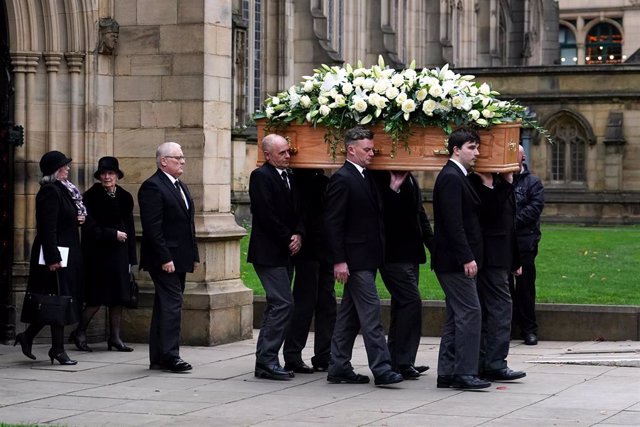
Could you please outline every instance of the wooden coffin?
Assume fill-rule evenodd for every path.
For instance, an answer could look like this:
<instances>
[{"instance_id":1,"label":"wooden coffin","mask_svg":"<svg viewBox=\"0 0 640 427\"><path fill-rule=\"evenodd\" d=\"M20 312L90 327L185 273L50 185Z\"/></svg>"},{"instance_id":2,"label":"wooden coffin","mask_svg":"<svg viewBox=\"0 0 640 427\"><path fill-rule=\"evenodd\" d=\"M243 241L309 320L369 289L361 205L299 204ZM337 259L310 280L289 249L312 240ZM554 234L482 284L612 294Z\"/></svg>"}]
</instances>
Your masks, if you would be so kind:
<instances>
[{"instance_id":1,"label":"wooden coffin","mask_svg":"<svg viewBox=\"0 0 640 427\"><path fill-rule=\"evenodd\" d=\"M402 142L398 143L395 157L391 157L392 140L383 130L382 124L371 127L374 134L375 155L369 168L386 170L429 171L439 171L449 157L446 145L447 137L442 129L435 127L415 127L407 145ZM285 128L274 131L289 140L291 148L291 168L319 168L328 169L340 167L345 161L344 148L341 143L334 159L329 146L324 142L325 128L315 128L307 124L292 124ZM481 138L480 153L475 170L482 172L502 172L519 171L517 156L521 124L517 122L492 126L479 132ZM260 145L263 137L269 132L265 132L265 119L257 120L258 136L258 166L264 162L263 152Z\"/></svg>"}]
</instances>

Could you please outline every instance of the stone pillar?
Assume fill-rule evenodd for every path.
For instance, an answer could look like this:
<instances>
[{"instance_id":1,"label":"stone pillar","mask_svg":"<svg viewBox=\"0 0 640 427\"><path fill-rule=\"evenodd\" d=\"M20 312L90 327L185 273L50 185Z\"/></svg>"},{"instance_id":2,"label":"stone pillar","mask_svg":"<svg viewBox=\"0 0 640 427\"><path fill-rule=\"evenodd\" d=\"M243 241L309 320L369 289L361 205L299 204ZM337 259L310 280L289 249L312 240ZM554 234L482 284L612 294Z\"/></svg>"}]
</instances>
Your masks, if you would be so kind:
<instances>
[{"instance_id":1,"label":"stone pillar","mask_svg":"<svg viewBox=\"0 0 640 427\"><path fill-rule=\"evenodd\" d=\"M56 52L48 52L43 54L45 61L47 72L47 118L46 122L48 150L58 150L68 155L69 151L68 141L64 141L60 138L58 124L59 122L57 118L59 114L63 114L62 109L63 106L58 102L57 95L58 71L63 58L63 54Z\"/></svg>"},{"instance_id":2,"label":"stone pillar","mask_svg":"<svg viewBox=\"0 0 640 427\"><path fill-rule=\"evenodd\" d=\"M69 75L69 108L70 114L68 127L69 131L70 147L70 157L80 164L80 159L84 159L84 144L81 143L83 126L82 123L82 110L84 105L84 101L81 96L81 86L82 84L81 73L84 57L84 53L74 52L65 53ZM75 183L79 183L79 172L77 167L70 170L70 180Z\"/></svg>"},{"instance_id":3,"label":"stone pillar","mask_svg":"<svg viewBox=\"0 0 640 427\"><path fill-rule=\"evenodd\" d=\"M232 1L198 2L169 2L133 0L116 4L115 19L120 23L120 39L115 60L114 93L114 153L119 159L125 175L124 186L135 195L141 183L156 170L154 154L158 145L166 140L180 143L187 159L182 180L187 183L195 200L197 237L201 263L193 274L188 274L184 298L182 322L182 342L187 345L212 345L250 338L252 334L253 300L252 292L240 280L240 240L247 232L235 222L230 203L231 183L232 71ZM153 286L147 273L139 274L141 290L141 308L125 312L123 330L127 341L147 341L153 297Z\"/></svg>"}]
</instances>

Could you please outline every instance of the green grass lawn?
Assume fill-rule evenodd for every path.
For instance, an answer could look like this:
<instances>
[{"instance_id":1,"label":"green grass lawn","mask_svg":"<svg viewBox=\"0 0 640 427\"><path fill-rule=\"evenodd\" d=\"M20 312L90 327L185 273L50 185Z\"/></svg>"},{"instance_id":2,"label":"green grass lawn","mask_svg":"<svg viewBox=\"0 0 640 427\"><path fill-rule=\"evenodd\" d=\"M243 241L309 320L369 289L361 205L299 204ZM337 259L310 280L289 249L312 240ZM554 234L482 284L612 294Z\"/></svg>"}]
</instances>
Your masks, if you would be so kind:
<instances>
[{"instance_id":1,"label":"green grass lawn","mask_svg":"<svg viewBox=\"0 0 640 427\"><path fill-rule=\"evenodd\" d=\"M571 225L543 225L543 235L537 260L537 301L547 303L591 304L608 305L640 305L640 226L600 227L586 227ZM420 272L420 291L424 299L434 300L442 300L444 295L434 275L427 266L423 265ZM246 263L248 236L242 239L241 255L242 259L241 273L244 283L260 296L265 294L251 265ZM386 299L390 295L378 277L378 288L381 298ZM342 292L342 285L336 284L336 291L339 296Z\"/></svg>"}]
</instances>

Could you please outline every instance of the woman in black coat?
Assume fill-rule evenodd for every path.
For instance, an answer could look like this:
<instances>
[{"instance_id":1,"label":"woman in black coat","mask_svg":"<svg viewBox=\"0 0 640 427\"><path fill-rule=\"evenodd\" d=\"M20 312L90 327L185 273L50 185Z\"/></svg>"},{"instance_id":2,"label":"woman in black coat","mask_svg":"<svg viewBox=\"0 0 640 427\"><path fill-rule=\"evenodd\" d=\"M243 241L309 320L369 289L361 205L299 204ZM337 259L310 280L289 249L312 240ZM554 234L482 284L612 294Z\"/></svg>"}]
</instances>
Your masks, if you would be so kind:
<instances>
[{"instance_id":1,"label":"woman in black coat","mask_svg":"<svg viewBox=\"0 0 640 427\"><path fill-rule=\"evenodd\" d=\"M71 159L58 151L50 151L41 158L39 165L43 176L40 182L41 187L36 196L36 235L31 249L30 264L27 293L44 294L58 294L73 297L72 307L67 313L65 324L76 323L80 309L79 305L83 268L78 227L85 222L86 211L80 192L68 179ZM21 321L30 324L24 332L17 335L14 346L20 342L23 354L32 359L36 359L31 351L34 338L45 325L40 319L36 310L30 310L31 305L24 303L21 317ZM76 365L76 361L69 358L64 349L64 325L51 325L52 346L48 353L51 363L56 360L63 365ZM66 258L59 247L69 248Z\"/></svg>"},{"instance_id":2,"label":"woman in black coat","mask_svg":"<svg viewBox=\"0 0 640 427\"><path fill-rule=\"evenodd\" d=\"M110 334L107 344L110 351L112 347L119 351L129 352L134 350L124 344L120 335L120 326L123 306L130 302L131 298L130 276L131 266L137 264L134 222L132 213L134 204L131 194L116 184L123 176L116 158L107 156L100 159L94 177L100 181L84 193L83 197L88 213L88 218L82 230L82 252L85 264L85 291L84 295L85 305L80 323L70 337L80 351L92 351L86 342L86 330L91 320L102 305L109 307Z\"/></svg>"}]
</instances>

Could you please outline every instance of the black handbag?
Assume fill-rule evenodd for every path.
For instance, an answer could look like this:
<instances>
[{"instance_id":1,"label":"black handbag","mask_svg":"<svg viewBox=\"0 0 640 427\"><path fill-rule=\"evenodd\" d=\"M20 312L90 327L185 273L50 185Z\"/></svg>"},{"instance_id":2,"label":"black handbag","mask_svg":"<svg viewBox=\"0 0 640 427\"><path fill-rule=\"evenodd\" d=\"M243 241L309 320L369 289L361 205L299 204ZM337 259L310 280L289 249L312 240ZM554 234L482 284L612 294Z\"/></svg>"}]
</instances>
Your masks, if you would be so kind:
<instances>
[{"instance_id":1,"label":"black handbag","mask_svg":"<svg viewBox=\"0 0 640 427\"><path fill-rule=\"evenodd\" d=\"M134 309L138 309L139 295L139 289L134 275L130 272L130 298L129 302L125 305L127 308Z\"/></svg>"},{"instance_id":2,"label":"black handbag","mask_svg":"<svg viewBox=\"0 0 640 427\"><path fill-rule=\"evenodd\" d=\"M73 304L73 296L60 295L60 288L58 272L56 270L57 294L43 294L28 292L25 294L22 317L42 324L63 326L67 324L67 319L71 317Z\"/></svg>"}]
</instances>

